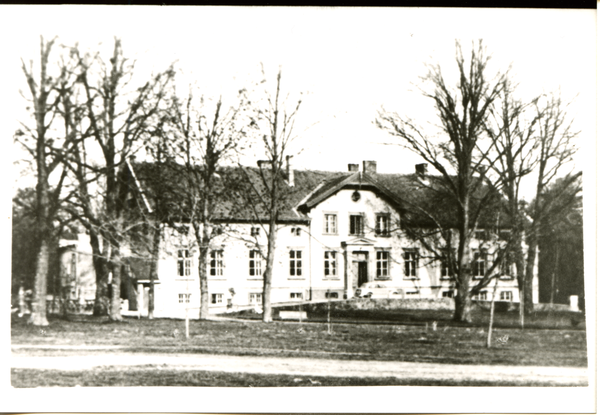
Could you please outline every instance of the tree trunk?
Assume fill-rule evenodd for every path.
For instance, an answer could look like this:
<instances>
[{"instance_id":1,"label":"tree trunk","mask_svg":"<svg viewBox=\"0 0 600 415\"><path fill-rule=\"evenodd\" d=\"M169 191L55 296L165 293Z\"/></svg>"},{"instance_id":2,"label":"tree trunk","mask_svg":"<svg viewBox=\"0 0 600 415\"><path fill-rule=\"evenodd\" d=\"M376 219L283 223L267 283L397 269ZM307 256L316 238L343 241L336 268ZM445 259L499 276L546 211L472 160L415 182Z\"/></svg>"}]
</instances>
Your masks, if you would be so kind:
<instances>
[{"instance_id":1,"label":"tree trunk","mask_svg":"<svg viewBox=\"0 0 600 415\"><path fill-rule=\"evenodd\" d=\"M111 304L109 318L113 321L122 321L121 310L121 300L120 291L122 268L120 248L117 246L112 248L111 253L111 261L112 281L111 285L112 289Z\"/></svg>"},{"instance_id":2,"label":"tree trunk","mask_svg":"<svg viewBox=\"0 0 600 415\"><path fill-rule=\"evenodd\" d=\"M199 275L200 295L200 304L199 317L202 321L208 319L209 315L209 302L208 279L207 271L208 265L208 260L209 248L207 245L201 243L200 248L198 270Z\"/></svg>"},{"instance_id":3,"label":"tree trunk","mask_svg":"<svg viewBox=\"0 0 600 415\"><path fill-rule=\"evenodd\" d=\"M46 290L47 292L46 280L48 271L49 255L49 250L47 234L45 238L43 235L37 257L36 273L32 306L32 311L29 322L34 325L39 326L47 326L48 324L46 313Z\"/></svg>"},{"instance_id":4,"label":"tree trunk","mask_svg":"<svg viewBox=\"0 0 600 415\"><path fill-rule=\"evenodd\" d=\"M263 283L263 322L267 323L272 322L271 290L274 260L275 253L277 232L276 225L276 216L272 214L270 221L269 228L267 252L267 261Z\"/></svg>"},{"instance_id":5,"label":"tree trunk","mask_svg":"<svg viewBox=\"0 0 600 415\"><path fill-rule=\"evenodd\" d=\"M525 276L523 289L524 293L524 305L525 313L529 314L533 312L533 281L535 268L535 264L537 256L537 252L538 240L537 235L533 235L529 242Z\"/></svg>"},{"instance_id":6,"label":"tree trunk","mask_svg":"<svg viewBox=\"0 0 600 415\"><path fill-rule=\"evenodd\" d=\"M150 281L148 301L148 318L153 320L154 316L154 311L155 305L154 296L154 288L155 282L158 278L158 264L160 252L161 230L160 223L157 223L155 228L153 229L152 252L152 258L150 274Z\"/></svg>"},{"instance_id":7,"label":"tree trunk","mask_svg":"<svg viewBox=\"0 0 600 415\"><path fill-rule=\"evenodd\" d=\"M457 289L457 294L455 298L455 305L454 320L460 322L472 323L472 318L471 309L472 303L470 295L470 289L468 285L464 285L460 284Z\"/></svg>"},{"instance_id":8,"label":"tree trunk","mask_svg":"<svg viewBox=\"0 0 600 415\"><path fill-rule=\"evenodd\" d=\"M109 316L109 300L108 280L109 274L106 260L100 248L99 237L94 232L90 232L90 242L92 250L93 260L93 265L95 273L96 287L93 314L93 316L98 317Z\"/></svg>"}]
</instances>

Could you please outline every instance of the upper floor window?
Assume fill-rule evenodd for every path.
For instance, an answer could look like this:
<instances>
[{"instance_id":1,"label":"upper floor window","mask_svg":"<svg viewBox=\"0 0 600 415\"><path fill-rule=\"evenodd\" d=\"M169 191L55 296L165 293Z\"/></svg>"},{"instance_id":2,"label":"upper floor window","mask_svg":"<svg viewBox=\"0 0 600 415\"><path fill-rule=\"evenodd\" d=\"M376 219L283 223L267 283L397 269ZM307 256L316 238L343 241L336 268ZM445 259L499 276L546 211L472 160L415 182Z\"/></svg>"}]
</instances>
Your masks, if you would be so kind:
<instances>
[{"instance_id":1,"label":"upper floor window","mask_svg":"<svg viewBox=\"0 0 600 415\"><path fill-rule=\"evenodd\" d=\"M260 252L257 250L249 250L249 276L262 276L262 260Z\"/></svg>"},{"instance_id":2,"label":"upper floor window","mask_svg":"<svg viewBox=\"0 0 600 415\"><path fill-rule=\"evenodd\" d=\"M377 278L387 278L389 275L389 251L376 251L376 274Z\"/></svg>"},{"instance_id":3,"label":"upper floor window","mask_svg":"<svg viewBox=\"0 0 600 415\"><path fill-rule=\"evenodd\" d=\"M440 267L441 273L441 279L449 279L452 277L453 273L451 258L449 254L443 254L441 261Z\"/></svg>"},{"instance_id":4,"label":"upper floor window","mask_svg":"<svg viewBox=\"0 0 600 415\"><path fill-rule=\"evenodd\" d=\"M387 214L378 214L376 217L376 228L375 230L377 235L382 236L390 236L390 216Z\"/></svg>"},{"instance_id":5,"label":"upper floor window","mask_svg":"<svg viewBox=\"0 0 600 415\"><path fill-rule=\"evenodd\" d=\"M473 260L472 264L473 268L473 277L477 279L482 279L485 275L487 266L486 263L487 258L487 253L483 250L475 250L473 253Z\"/></svg>"},{"instance_id":6,"label":"upper floor window","mask_svg":"<svg viewBox=\"0 0 600 415\"><path fill-rule=\"evenodd\" d=\"M223 252L222 250L212 250L210 253L210 276L222 276L224 267Z\"/></svg>"},{"instance_id":7,"label":"upper floor window","mask_svg":"<svg viewBox=\"0 0 600 415\"><path fill-rule=\"evenodd\" d=\"M181 293L178 294L178 299L179 303L190 303L190 300L191 294Z\"/></svg>"},{"instance_id":8,"label":"upper floor window","mask_svg":"<svg viewBox=\"0 0 600 415\"><path fill-rule=\"evenodd\" d=\"M324 275L327 277L333 277L337 276L336 251L324 251Z\"/></svg>"},{"instance_id":9,"label":"upper floor window","mask_svg":"<svg viewBox=\"0 0 600 415\"><path fill-rule=\"evenodd\" d=\"M418 257L418 250L405 250L403 254L404 266L404 272L405 278L417 279Z\"/></svg>"},{"instance_id":10,"label":"upper floor window","mask_svg":"<svg viewBox=\"0 0 600 415\"><path fill-rule=\"evenodd\" d=\"M290 267L289 268L290 276L302 276L302 251L298 250L289 250L289 263Z\"/></svg>"},{"instance_id":11,"label":"upper floor window","mask_svg":"<svg viewBox=\"0 0 600 415\"><path fill-rule=\"evenodd\" d=\"M190 253L189 249L178 249L177 271L177 275L181 277L190 276L191 274L191 260Z\"/></svg>"},{"instance_id":12,"label":"upper floor window","mask_svg":"<svg viewBox=\"0 0 600 415\"><path fill-rule=\"evenodd\" d=\"M301 234L301 228L297 227L292 227L291 230L291 234L294 236L300 236Z\"/></svg>"},{"instance_id":13,"label":"upper floor window","mask_svg":"<svg viewBox=\"0 0 600 415\"><path fill-rule=\"evenodd\" d=\"M512 266L513 268L512 262L513 262L510 255L509 254L505 254L504 258L502 259L501 266L501 279L512 279L513 277Z\"/></svg>"},{"instance_id":14,"label":"upper floor window","mask_svg":"<svg viewBox=\"0 0 600 415\"><path fill-rule=\"evenodd\" d=\"M335 214L325 214L324 217L324 233L327 234L337 234L337 215Z\"/></svg>"},{"instance_id":15,"label":"upper floor window","mask_svg":"<svg viewBox=\"0 0 600 415\"><path fill-rule=\"evenodd\" d=\"M251 236L259 236L260 234L260 227L251 227Z\"/></svg>"},{"instance_id":16,"label":"upper floor window","mask_svg":"<svg viewBox=\"0 0 600 415\"><path fill-rule=\"evenodd\" d=\"M364 219L363 215L359 214L352 214L354 215L350 215L350 221L349 234L351 235L355 235L359 236L364 235Z\"/></svg>"}]
</instances>

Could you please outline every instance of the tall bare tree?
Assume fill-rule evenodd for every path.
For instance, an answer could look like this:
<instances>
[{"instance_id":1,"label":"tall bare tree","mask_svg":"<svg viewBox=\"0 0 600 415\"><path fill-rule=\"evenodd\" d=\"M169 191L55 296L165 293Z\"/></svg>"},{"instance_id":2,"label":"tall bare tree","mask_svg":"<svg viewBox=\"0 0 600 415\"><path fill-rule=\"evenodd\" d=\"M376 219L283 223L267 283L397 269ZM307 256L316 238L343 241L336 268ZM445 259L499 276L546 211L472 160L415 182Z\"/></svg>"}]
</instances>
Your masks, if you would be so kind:
<instances>
[{"instance_id":1,"label":"tall bare tree","mask_svg":"<svg viewBox=\"0 0 600 415\"><path fill-rule=\"evenodd\" d=\"M85 109L83 120L78 123L73 119L73 128L77 128L81 137L88 138L81 146L77 155L70 160L72 169L78 180L78 199L71 211L88 230L94 254L94 265L96 273L96 299L94 309L94 315L108 315L113 320L121 320L120 309L120 289L123 264L122 255L127 243L128 233L135 231L136 224L127 220L127 208L124 200L131 184L121 180L120 172L125 166L129 158L139 150L164 109L162 105L175 72L172 67L151 77L133 90L130 85L135 72L135 64L124 56L121 41L115 38L112 54L107 62L100 54L84 53L76 46L71 49L71 53L78 60L77 75L80 88L80 103ZM109 274L112 275L110 300L108 294ZM92 147L96 147L100 156L96 157Z\"/></svg>"},{"instance_id":2,"label":"tall bare tree","mask_svg":"<svg viewBox=\"0 0 600 415\"><path fill-rule=\"evenodd\" d=\"M219 171L224 164L231 164L237 151L243 143L251 124L247 118L249 103L246 90L242 89L233 105L225 105L221 97L214 101L203 97L195 99L191 93L182 104L176 99L172 108L172 118L175 128L173 141L177 151L174 159L179 162L167 166L172 172L181 173L177 175L185 184L175 187L174 192L182 199L182 203L173 207L174 213L190 222L199 252L198 270L199 278L200 304L199 319L207 319L209 315L208 271L209 255L213 239L222 232L222 226L214 221L218 218L217 212L227 200L230 191L224 187Z\"/></svg>"},{"instance_id":3,"label":"tall bare tree","mask_svg":"<svg viewBox=\"0 0 600 415\"><path fill-rule=\"evenodd\" d=\"M261 256L266 259L266 265L263 274L263 291L262 295L263 317L263 322L272 322L271 290L277 238L278 225L281 212L287 207L291 189L286 165L290 152L290 147L296 137L294 126L302 101L302 99L292 100L289 94L285 94L282 89L282 72L281 67L277 73L274 91L265 90L261 93L262 97L255 105L255 109L250 123L259 127L260 139L266 159L259 161L259 168L256 176L249 169L241 168L246 182L240 188L243 192L239 192L240 200L245 201L246 210L263 229L267 236L267 246L266 253L257 245L258 250ZM268 84L263 70L263 80L261 84Z\"/></svg>"},{"instance_id":4,"label":"tall bare tree","mask_svg":"<svg viewBox=\"0 0 600 415\"><path fill-rule=\"evenodd\" d=\"M51 61L50 56L56 39L45 41L41 36L40 47L39 76L34 73L34 64L30 61L28 65L22 60L22 69L26 79L30 96L32 115L35 121L35 127L29 127L27 123L22 124L23 129L15 133L15 139L35 161L36 189L36 205L35 209L38 246L35 262L36 263L33 307L30 322L35 325L48 325L46 314L46 300L50 245L52 237L53 223L62 204L63 190L67 176L67 170L61 163L74 146L75 140L68 127L64 130L57 126L61 116L59 108L62 100L72 94L74 79L68 70L69 60Z\"/></svg>"},{"instance_id":5,"label":"tall bare tree","mask_svg":"<svg viewBox=\"0 0 600 415\"><path fill-rule=\"evenodd\" d=\"M486 125L492 105L499 98L507 73L498 73L492 78L488 77L490 57L481 41L473 45L470 55L465 59L460 43L456 42L456 61L458 72L458 81L455 88L448 87L439 65L430 66L428 72L421 80L432 89L422 89L423 94L432 100L443 134L441 139L429 135L412 120L392 112L381 110L375 122L378 127L401 140L401 145L410 150L432 165L441 177L436 181L438 191L441 187L446 194L446 203L453 204L456 210L455 220L458 235L456 254L447 252L455 256L456 271L453 276L457 290L455 298L455 321L471 321L471 296L480 290L484 283L489 283L493 275L492 270L498 264L498 257L481 282L472 287L471 282L472 273L469 246L481 212L487 198L493 195L490 188L486 190L484 154L478 146L484 138ZM477 199L477 206L472 202Z\"/></svg>"}]
</instances>

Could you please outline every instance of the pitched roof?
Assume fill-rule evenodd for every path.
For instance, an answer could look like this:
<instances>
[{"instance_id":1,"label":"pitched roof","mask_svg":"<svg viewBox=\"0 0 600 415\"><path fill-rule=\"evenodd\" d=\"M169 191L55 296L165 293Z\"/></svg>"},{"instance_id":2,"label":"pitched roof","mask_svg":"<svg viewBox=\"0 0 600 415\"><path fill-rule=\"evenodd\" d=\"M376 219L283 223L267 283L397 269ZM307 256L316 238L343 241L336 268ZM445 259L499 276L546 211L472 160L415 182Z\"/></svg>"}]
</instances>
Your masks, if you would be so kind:
<instances>
[{"instance_id":1,"label":"pitched roof","mask_svg":"<svg viewBox=\"0 0 600 415\"><path fill-rule=\"evenodd\" d=\"M440 176L409 174L368 174L361 172L336 172L313 170L294 170L294 186L290 186L283 172L277 182L285 196L278 205L280 210L278 221L283 222L309 222L308 212L324 200L344 188L361 188L371 190L382 196L403 215L403 222L417 226L435 226L435 221L445 227L453 227L457 222L458 206L445 187ZM265 172L256 167L225 167L218 170L215 176L217 202L211 215L215 221L253 222L268 220L268 212L264 204L265 187L263 179ZM184 169L182 165L168 164L161 166L151 163L132 163L136 178L149 204L166 216L183 216L191 202L190 196L199 196L201 192L194 193L189 191L196 181L192 176L201 172L204 167L196 166L194 173ZM486 204L478 221L479 227L508 226L509 220L497 199L494 204ZM477 210L479 202L476 197L473 202L473 211ZM486 193L483 187L479 194Z\"/></svg>"}]
</instances>

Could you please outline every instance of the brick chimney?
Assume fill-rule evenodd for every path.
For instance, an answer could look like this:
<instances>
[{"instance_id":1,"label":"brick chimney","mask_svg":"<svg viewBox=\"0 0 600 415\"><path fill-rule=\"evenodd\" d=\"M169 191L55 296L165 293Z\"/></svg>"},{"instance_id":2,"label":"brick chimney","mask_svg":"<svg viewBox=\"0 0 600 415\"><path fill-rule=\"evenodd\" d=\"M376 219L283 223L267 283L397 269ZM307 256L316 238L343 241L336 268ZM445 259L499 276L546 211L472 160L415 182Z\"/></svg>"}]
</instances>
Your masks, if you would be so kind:
<instances>
[{"instance_id":1,"label":"brick chimney","mask_svg":"<svg viewBox=\"0 0 600 415\"><path fill-rule=\"evenodd\" d=\"M427 173L428 164L426 163L422 163L420 164L416 164L415 167L415 171L418 176L424 177Z\"/></svg>"},{"instance_id":2,"label":"brick chimney","mask_svg":"<svg viewBox=\"0 0 600 415\"><path fill-rule=\"evenodd\" d=\"M287 155L286 158L286 169L288 185L291 187L294 187L294 172L293 170L291 161L290 161L293 156L291 155Z\"/></svg>"},{"instance_id":3,"label":"brick chimney","mask_svg":"<svg viewBox=\"0 0 600 415\"><path fill-rule=\"evenodd\" d=\"M348 172L358 172L359 168L359 165L357 164L348 164Z\"/></svg>"},{"instance_id":4,"label":"brick chimney","mask_svg":"<svg viewBox=\"0 0 600 415\"><path fill-rule=\"evenodd\" d=\"M363 172L367 174L376 174L377 172L377 162L375 161L363 161Z\"/></svg>"}]
</instances>

